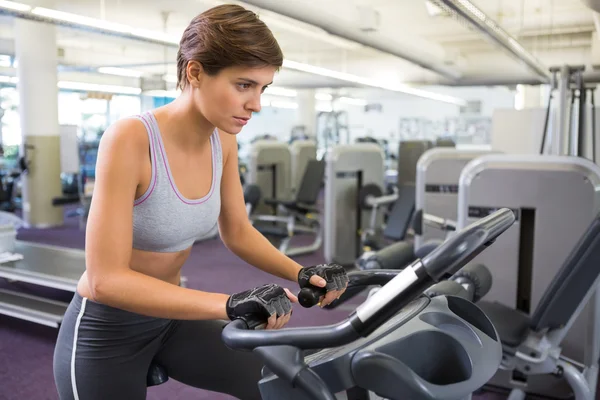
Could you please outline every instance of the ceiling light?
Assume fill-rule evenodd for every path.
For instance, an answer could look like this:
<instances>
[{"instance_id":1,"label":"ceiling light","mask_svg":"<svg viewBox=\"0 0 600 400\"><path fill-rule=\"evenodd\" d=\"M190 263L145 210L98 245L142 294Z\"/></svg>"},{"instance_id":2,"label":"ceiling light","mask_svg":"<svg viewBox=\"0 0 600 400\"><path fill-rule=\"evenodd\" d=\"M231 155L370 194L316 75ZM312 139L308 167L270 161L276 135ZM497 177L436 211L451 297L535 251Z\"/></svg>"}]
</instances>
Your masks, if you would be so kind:
<instances>
[{"instance_id":1,"label":"ceiling light","mask_svg":"<svg viewBox=\"0 0 600 400\"><path fill-rule=\"evenodd\" d=\"M142 73L139 71L128 69L112 67L101 67L96 70L100 73L119 76L130 77L136 77L138 78L142 76Z\"/></svg>"},{"instance_id":2,"label":"ceiling light","mask_svg":"<svg viewBox=\"0 0 600 400\"><path fill-rule=\"evenodd\" d=\"M138 95L141 93L141 89L135 87L111 85L97 84L69 81L58 81L56 86L60 89L83 91L111 93L115 94ZM5 83L18 84L18 77L10 76L0 76L0 83Z\"/></svg>"},{"instance_id":3,"label":"ceiling light","mask_svg":"<svg viewBox=\"0 0 600 400\"><path fill-rule=\"evenodd\" d=\"M169 44L178 45L180 38L157 31L150 31L143 29L134 28L130 26L99 19L84 16L40 7L35 7L30 13L58 21L67 22L104 30L119 33Z\"/></svg>"},{"instance_id":4,"label":"ceiling light","mask_svg":"<svg viewBox=\"0 0 600 400\"><path fill-rule=\"evenodd\" d=\"M101 92L119 94L123 94L138 95L142 92L140 88L124 86L97 84L79 82L65 81L59 81L57 86L61 89L74 90L88 91L93 92Z\"/></svg>"},{"instance_id":5,"label":"ceiling light","mask_svg":"<svg viewBox=\"0 0 600 400\"><path fill-rule=\"evenodd\" d=\"M152 39L157 41L179 45L181 37L181 35L177 36L157 31L152 31L143 29L131 28L128 33L138 37Z\"/></svg>"},{"instance_id":6,"label":"ceiling light","mask_svg":"<svg viewBox=\"0 0 600 400\"><path fill-rule=\"evenodd\" d=\"M14 2L10 1L0 0L0 8L18 11L26 12L31 10L31 6L21 3Z\"/></svg>"},{"instance_id":7,"label":"ceiling light","mask_svg":"<svg viewBox=\"0 0 600 400\"><path fill-rule=\"evenodd\" d=\"M445 102L462 106L466 105L466 100L455 97L410 87L406 85L383 83L367 78L361 77L354 75L311 65L289 60L284 60L283 65L286 68L311 73L344 81L383 89L398 92L409 94L434 100Z\"/></svg>"},{"instance_id":8,"label":"ceiling light","mask_svg":"<svg viewBox=\"0 0 600 400\"><path fill-rule=\"evenodd\" d=\"M91 27L109 30L114 32L127 33L132 29L125 25L75 14L39 7L35 7L31 12L34 14L61 21L75 23Z\"/></svg>"}]
</instances>

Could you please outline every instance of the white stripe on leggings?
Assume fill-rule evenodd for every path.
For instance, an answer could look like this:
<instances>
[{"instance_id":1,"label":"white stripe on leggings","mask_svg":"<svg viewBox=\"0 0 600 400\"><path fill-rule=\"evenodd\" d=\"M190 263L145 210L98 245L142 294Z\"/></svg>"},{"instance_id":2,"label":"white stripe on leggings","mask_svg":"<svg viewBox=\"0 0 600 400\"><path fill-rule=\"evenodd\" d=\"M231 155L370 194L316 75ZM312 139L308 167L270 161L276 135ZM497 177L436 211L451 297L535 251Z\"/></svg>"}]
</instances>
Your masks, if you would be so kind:
<instances>
[{"instance_id":1,"label":"white stripe on leggings","mask_svg":"<svg viewBox=\"0 0 600 400\"><path fill-rule=\"evenodd\" d=\"M79 312L74 331L73 347L72 351L71 366L71 377L73 393L75 400L79 400L76 383L75 370L76 347L77 345L78 334L80 323L84 313L86 304L87 298L82 298L82 302L80 312Z\"/></svg>"}]
</instances>

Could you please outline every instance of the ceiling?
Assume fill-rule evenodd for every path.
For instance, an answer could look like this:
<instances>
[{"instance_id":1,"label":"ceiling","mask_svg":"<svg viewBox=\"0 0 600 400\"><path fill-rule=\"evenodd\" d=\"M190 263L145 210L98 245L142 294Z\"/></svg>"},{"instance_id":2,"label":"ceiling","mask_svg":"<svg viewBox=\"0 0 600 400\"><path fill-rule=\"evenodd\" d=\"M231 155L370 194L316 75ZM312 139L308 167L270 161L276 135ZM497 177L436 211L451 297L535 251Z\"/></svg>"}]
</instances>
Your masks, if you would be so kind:
<instances>
[{"instance_id":1,"label":"ceiling","mask_svg":"<svg viewBox=\"0 0 600 400\"><path fill-rule=\"evenodd\" d=\"M381 43L401 53L438 67L455 76L455 80L391 54L325 33L323 29L250 5L269 1L236 2L258 11L262 18L273 31L283 50L286 59L374 80L383 86L404 84L425 85L477 82L481 83L535 81L536 74L503 49L487 40L481 32L472 29L436 7L428 7L425 0L278 0L278 7L290 15L301 15L304 20L316 21L326 27L334 27L362 39ZM478 8L507 32L546 68L564 63L587 65L589 69L600 62L594 57L597 40L593 12L580 0L471 0ZM117 66L136 69L146 75L175 75L175 48L61 27L57 29L62 66L84 71L101 66ZM215 0L22 0L27 5L44 7L179 36L193 16L224 1ZM284 68L277 77L275 84L291 88L357 86L346 81ZM13 35L13 17L0 17L0 51L10 54Z\"/></svg>"}]
</instances>

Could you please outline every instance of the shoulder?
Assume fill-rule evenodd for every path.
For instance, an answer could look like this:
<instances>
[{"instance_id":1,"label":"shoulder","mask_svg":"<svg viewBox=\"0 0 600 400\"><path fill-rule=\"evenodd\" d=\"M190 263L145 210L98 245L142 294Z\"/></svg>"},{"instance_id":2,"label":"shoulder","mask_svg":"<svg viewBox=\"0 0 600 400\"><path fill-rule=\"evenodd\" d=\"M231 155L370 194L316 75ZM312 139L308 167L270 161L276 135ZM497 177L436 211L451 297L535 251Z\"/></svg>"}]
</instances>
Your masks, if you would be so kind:
<instances>
[{"instance_id":1,"label":"shoulder","mask_svg":"<svg viewBox=\"0 0 600 400\"><path fill-rule=\"evenodd\" d=\"M231 134L221 130L217 129L222 149L223 156L223 160L226 162L229 156L232 155L237 158L237 140L236 135Z\"/></svg>"},{"instance_id":2,"label":"shoulder","mask_svg":"<svg viewBox=\"0 0 600 400\"><path fill-rule=\"evenodd\" d=\"M148 133L144 124L139 118L128 117L130 118L124 118L112 124L104 133L100 141L100 150L106 151L109 150L132 155L136 154L145 153L148 147L149 143Z\"/></svg>"}]
</instances>

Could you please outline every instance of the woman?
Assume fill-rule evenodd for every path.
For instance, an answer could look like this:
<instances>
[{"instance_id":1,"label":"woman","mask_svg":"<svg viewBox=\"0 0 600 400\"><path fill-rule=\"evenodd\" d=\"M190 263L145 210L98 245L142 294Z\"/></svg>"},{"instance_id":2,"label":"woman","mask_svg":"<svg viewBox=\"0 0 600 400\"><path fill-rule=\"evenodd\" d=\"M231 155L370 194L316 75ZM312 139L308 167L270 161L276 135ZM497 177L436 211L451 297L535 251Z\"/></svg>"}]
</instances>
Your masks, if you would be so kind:
<instances>
[{"instance_id":1,"label":"woman","mask_svg":"<svg viewBox=\"0 0 600 400\"><path fill-rule=\"evenodd\" d=\"M347 280L343 268L336 265L321 265L304 268L281 253L248 223L238 171L236 135L260 107L260 96L284 61L281 50L268 28L251 12L233 4L211 9L196 17L184 32L177 57L178 77L182 93L174 102L136 117L117 122L104 133L98 152L95 189L86 232L86 267L60 329L54 356L55 381L61 399L144 399L146 394L146 375L151 361L163 365L171 378L192 386L225 393L244 399L260 399L257 383L262 365L253 353L233 351L225 347L220 338L221 330L226 321L251 312L263 315L268 322L267 329L280 329L288 323L296 297L288 290L272 284L231 295L194 290L178 286L181 268L188 256L194 240L218 224L222 240L231 251L251 265L301 285L327 286L328 291L322 302L322 307L343 294Z\"/></svg>"}]
</instances>

